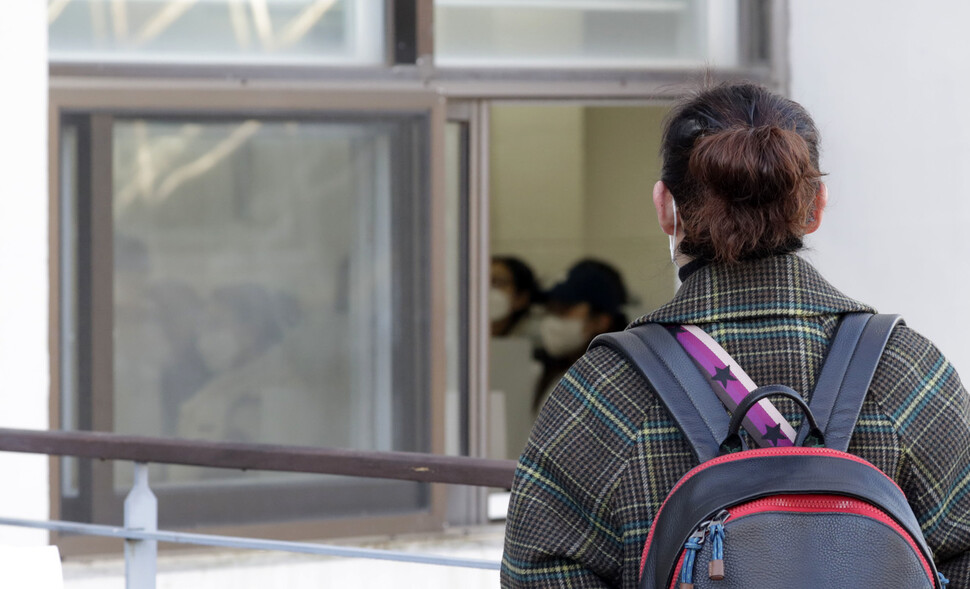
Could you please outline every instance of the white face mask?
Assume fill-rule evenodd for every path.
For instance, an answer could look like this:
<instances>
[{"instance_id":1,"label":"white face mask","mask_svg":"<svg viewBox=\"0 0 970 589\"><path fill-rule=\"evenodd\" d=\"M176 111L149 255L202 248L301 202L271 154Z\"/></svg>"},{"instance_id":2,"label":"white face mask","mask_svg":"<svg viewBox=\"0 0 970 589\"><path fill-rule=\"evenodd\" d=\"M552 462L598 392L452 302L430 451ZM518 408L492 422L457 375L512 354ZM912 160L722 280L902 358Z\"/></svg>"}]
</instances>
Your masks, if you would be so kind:
<instances>
[{"instance_id":1,"label":"white face mask","mask_svg":"<svg viewBox=\"0 0 970 589\"><path fill-rule=\"evenodd\" d=\"M673 209L674 221L674 227L673 234L669 236L669 242L671 262L676 266L677 265L676 256L676 246L677 224L678 218L675 200L671 199L671 204Z\"/></svg>"},{"instance_id":2,"label":"white face mask","mask_svg":"<svg viewBox=\"0 0 970 589\"><path fill-rule=\"evenodd\" d=\"M509 317L512 313L512 301L510 295L505 291L494 287L489 290L488 304L489 318L491 322L501 321Z\"/></svg>"},{"instance_id":3,"label":"white face mask","mask_svg":"<svg viewBox=\"0 0 970 589\"><path fill-rule=\"evenodd\" d=\"M543 347L548 354L553 357L564 357L581 350L587 343L587 337L584 331L584 320L576 318L562 318L555 316L546 316L541 322L539 328L540 336Z\"/></svg>"}]
</instances>

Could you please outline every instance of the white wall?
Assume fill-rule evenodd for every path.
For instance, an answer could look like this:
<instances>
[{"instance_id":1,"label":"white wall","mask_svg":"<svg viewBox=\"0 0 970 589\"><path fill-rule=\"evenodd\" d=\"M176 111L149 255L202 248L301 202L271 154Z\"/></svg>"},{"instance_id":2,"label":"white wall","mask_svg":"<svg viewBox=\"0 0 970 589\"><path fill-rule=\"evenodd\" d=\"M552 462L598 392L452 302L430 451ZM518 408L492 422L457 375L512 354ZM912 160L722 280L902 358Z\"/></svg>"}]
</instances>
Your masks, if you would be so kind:
<instances>
[{"instance_id":1,"label":"white wall","mask_svg":"<svg viewBox=\"0 0 970 589\"><path fill-rule=\"evenodd\" d=\"M4 14L0 21L0 78L3 82L0 116L0 275L4 279L0 290L0 427L48 429L49 360L48 353L48 219L47 174L47 37L46 2L14 2L4 6ZM47 458L42 456L0 453L0 473L5 473L0 488L0 515L46 520L49 508ZM0 544L26 544L46 542L46 532L0 527Z\"/></svg>"},{"instance_id":2,"label":"white wall","mask_svg":"<svg viewBox=\"0 0 970 589\"><path fill-rule=\"evenodd\" d=\"M934 0L917 3L900 0L793 0L790 4L791 95L813 114L822 134L822 170L828 173L829 208L821 230L810 242L815 251L808 256L833 283L849 295L876 306L880 311L904 314L908 324L933 340L962 372L965 383L970 377L970 272L970 240L965 229L970 217L970 76L966 76L970 48L964 24L970 20L970 3Z\"/></svg>"}]
</instances>

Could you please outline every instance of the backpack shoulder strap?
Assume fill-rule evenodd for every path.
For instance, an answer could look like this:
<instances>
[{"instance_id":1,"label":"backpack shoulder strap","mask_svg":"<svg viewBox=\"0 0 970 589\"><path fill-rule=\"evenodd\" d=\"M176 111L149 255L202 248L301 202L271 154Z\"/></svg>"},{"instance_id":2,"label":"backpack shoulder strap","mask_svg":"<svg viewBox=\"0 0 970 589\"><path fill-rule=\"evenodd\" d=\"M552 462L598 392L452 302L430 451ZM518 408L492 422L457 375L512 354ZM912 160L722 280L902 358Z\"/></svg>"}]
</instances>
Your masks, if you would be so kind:
<instances>
[{"instance_id":1,"label":"backpack shoulder strap","mask_svg":"<svg viewBox=\"0 0 970 589\"><path fill-rule=\"evenodd\" d=\"M852 313L844 317L830 347L810 403L810 408L824 434L826 447L846 452L863 403L886 344L895 326L903 321L899 315ZM809 432L806 422L800 428L796 443L801 444Z\"/></svg>"},{"instance_id":2,"label":"backpack shoulder strap","mask_svg":"<svg viewBox=\"0 0 970 589\"><path fill-rule=\"evenodd\" d=\"M721 443L727 435L729 418L723 405L675 337L659 324L645 324L620 332L604 334L594 339L589 347L606 346L623 355L649 382L661 399L688 440L701 463L718 456Z\"/></svg>"}]
</instances>

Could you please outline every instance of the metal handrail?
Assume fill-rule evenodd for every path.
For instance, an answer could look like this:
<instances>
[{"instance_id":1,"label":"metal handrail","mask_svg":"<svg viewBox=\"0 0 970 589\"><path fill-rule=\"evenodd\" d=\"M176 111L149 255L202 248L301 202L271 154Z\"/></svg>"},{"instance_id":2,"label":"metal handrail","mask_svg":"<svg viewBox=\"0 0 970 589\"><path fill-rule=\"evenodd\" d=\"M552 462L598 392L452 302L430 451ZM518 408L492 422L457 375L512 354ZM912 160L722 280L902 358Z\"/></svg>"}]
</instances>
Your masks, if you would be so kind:
<instances>
[{"instance_id":1,"label":"metal handrail","mask_svg":"<svg viewBox=\"0 0 970 589\"><path fill-rule=\"evenodd\" d=\"M135 482L125 501L125 526L121 527L59 521L43 521L0 517L0 525L30 527L125 539L126 584L128 588L155 588L157 541L217 546L275 550L497 570L499 562L382 550L260 539L250 539L157 530L157 501L148 484L148 462L233 469L299 472L507 488L511 486L515 465L512 461L405 452L383 452L281 445L217 442L124 435L102 432L32 430L0 428L0 451L131 461L135 463Z\"/></svg>"},{"instance_id":2,"label":"metal handrail","mask_svg":"<svg viewBox=\"0 0 970 589\"><path fill-rule=\"evenodd\" d=\"M515 461L407 452L384 452L298 446L202 441L125 435L102 432L72 431L50 431L0 428L0 451L5 451L126 461L177 464L231 469L300 472L504 488L511 488Z\"/></svg>"},{"instance_id":3,"label":"metal handrail","mask_svg":"<svg viewBox=\"0 0 970 589\"><path fill-rule=\"evenodd\" d=\"M131 540L153 541L225 548L278 551L336 557L355 558L489 570L500 570L500 563L496 561L380 549L313 543L239 537L160 530L138 530L124 527L51 520L43 521L18 518L0 517L0 525L4 525Z\"/></svg>"}]
</instances>

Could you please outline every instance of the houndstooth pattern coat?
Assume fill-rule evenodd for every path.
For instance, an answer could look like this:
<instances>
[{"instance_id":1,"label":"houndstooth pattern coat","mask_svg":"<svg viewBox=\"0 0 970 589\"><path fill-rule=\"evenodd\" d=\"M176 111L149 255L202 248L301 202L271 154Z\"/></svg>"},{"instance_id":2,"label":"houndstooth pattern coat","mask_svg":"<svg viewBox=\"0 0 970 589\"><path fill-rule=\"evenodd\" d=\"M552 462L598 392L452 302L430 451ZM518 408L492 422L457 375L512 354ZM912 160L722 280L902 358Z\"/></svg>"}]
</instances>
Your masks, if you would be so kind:
<instances>
[{"instance_id":1,"label":"houndstooth pattern coat","mask_svg":"<svg viewBox=\"0 0 970 589\"><path fill-rule=\"evenodd\" d=\"M601 346L585 354L565 375L543 407L517 467L508 519L501 575L502 587L636 588L642 549L655 513L676 481L697 463L688 444L656 394L634 368L613 350ZM950 589L970 588L970 399L954 369L933 344L907 326L896 327L876 371L848 450L864 458L895 479L908 496L940 571L950 579ZM669 303L633 323L697 324L727 350L757 384L786 384L809 399L841 315L875 310L842 294L803 259L791 254L732 266L711 265L693 272ZM797 429L801 416L790 400L774 403Z\"/></svg>"}]
</instances>

